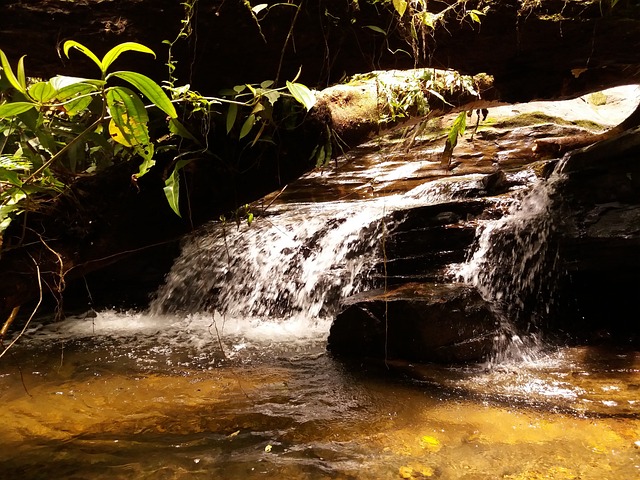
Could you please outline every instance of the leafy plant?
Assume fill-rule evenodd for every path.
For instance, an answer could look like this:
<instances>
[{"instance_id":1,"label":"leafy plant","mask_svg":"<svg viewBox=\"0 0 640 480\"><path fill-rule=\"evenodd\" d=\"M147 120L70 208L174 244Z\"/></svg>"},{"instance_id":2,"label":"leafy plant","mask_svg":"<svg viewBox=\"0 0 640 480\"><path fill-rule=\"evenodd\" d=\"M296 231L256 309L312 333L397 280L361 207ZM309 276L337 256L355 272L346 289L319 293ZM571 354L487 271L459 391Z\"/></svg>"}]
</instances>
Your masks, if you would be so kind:
<instances>
[{"instance_id":1,"label":"leafy plant","mask_svg":"<svg viewBox=\"0 0 640 480\"><path fill-rule=\"evenodd\" d=\"M488 6L482 10L472 9L466 10L466 0L460 0L445 3L449 4L442 8L443 1L437 3L439 10L430 9L429 0L381 0L385 3L390 4L396 13L401 27L405 29L408 42L413 50L414 57L418 57L421 53L426 56L428 50L427 41L437 26L445 24L452 15L461 21L468 19L475 23L481 24L480 17L486 14Z\"/></svg>"},{"instance_id":2,"label":"leafy plant","mask_svg":"<svg viewBox=\"0 0 640 480\"><path fill-rule=\"evenodd\" d=\"M270 141L269 137L263 136L269 125L274 126L274 109L278 101L289 97L294 99L308 111L314 106L316 99L312 91L304 85L296 82L297 77L292 81L287 81L285 87L275 87L275 82L271 80L264 81L259 84L250 84L238 85L230 89L221 91L223 97L222 101L228 103L228 107L225 120L226 133L230 135L235 133L240 141L255 131L250 146L254 145L260 140Z\"/></svg>"},{"instance_id":3,"label":"leafy plant","mask_svg":"<svg viewBox=\"0 0 640 480\"><path fill-rule=\"evenodd\" d=\"M17 214L40 200L37 194L55 195L77 176L94 172L112 164L114 159L125 160L139 158L141 162L135 178L142 177L154 164L155 144L149 133L149 116L143 98L168 117L170 132L180 135L187 131L178 120L174 105L159 85L143 74L131 71L110 71L110 67L125 52L136 52L155 56L154 52L146 46L133 42L121 43L110 50L100 59L89 49L76 41L70 40L63 45L63 52L68 58L72 50L78 50L99 68L100 78L83 78L58 75L46 81L27 79L24 66L24 57L19 59L15 73L5 54L0 49L0 133L5 137L0 143L0 236ZM178 212L175 196L167 193L167 198L174 211ZM111 85L115 79L130 86Z\"/></svg>"},{"instance_id":4,"label":"leafy plant","mask_svg":"<svg viewBox=\"0 0 640 480\"><path fill-rule=\"evenodd\" d=\"M463 110L455 119L450 129L445 143L445 147L441 159L441 165L449 167L453 151L457 143L460 136L464 135L466 128L466 122L467 112Z\"/></svg>"}]
</instances>

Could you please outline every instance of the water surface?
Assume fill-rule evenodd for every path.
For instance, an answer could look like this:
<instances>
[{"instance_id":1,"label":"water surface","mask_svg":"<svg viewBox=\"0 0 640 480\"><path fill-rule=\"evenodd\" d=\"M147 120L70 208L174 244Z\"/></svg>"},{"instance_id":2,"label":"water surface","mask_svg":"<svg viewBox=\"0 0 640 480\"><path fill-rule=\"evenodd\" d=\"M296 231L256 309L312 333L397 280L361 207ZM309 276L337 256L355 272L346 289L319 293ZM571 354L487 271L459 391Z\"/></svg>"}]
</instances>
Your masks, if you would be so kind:
<instances>
[{"instance_id":1,"label":"water surface","mask_svg":"<svg viewBox=\"0 0 640 480\"><path fill-rule=\"evenodd\" d=\"M323 351L328 324L296 318L284 324L226 320L205 315L159 316L102 312L94 319L70 319L58 325L38 328L16 347L0 366L0 456L3 477L93 479L117 478L184 479L290 478L295 479L351 478L364 479L425 478L462 479L623 479L640 478L640 354L583 347L550 350L536 360L491 368L487 365L462 368L391 364L387 366L340 362Z\"/></svg>"}]
</instances>

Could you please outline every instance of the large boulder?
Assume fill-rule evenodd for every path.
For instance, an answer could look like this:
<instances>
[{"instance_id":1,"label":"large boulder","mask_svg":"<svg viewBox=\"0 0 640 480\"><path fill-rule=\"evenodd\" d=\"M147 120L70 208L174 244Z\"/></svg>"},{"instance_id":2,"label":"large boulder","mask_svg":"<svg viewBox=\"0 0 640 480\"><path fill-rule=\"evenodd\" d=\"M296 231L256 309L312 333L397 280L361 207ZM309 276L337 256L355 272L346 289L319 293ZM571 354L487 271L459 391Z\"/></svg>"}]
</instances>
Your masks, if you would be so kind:
<instances>
[{"instance_id":1,"label":"large boulder","mask_svg":"<svg viewBox=\"0 0 640 480\"><path fill-rule=\"evenodd\" d=\"M473 286L462 284L410 283L386 292L382 289L371 291L351 297L344 302L345 309L336 318L331 328L327 348L338 356L361 356L391 359L402 359L453 363L481 361L490 353L498 328L498 322L494 316L488 303L484 301Z\"/></svg>"},{"instance_id":2,"label":"large boulder","mask_svg":"<svg viewBox=\"0 0 640 480\"><path fill-rule=\"evenodd\" d=\"M564 176L557 197L557 216L558 254L565 277L563 296L567 310L552 327L570 334L577 342L609 340L637 345L639 341L637 314L637 297L640 286L640 162L640 130L634 129L617 137L570 154L558 165Z\"/></svg>"}]
</instances>

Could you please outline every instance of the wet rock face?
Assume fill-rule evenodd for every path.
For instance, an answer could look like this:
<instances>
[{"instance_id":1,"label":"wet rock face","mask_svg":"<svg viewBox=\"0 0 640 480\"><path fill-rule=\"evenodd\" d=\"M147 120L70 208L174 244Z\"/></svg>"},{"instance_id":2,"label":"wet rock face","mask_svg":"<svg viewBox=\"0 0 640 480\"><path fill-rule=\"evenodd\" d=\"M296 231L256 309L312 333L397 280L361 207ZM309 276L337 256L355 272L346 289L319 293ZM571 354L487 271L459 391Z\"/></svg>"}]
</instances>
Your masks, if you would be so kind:
<instances>
[{"instance_id":1,"label":"wet rock face","mask_svg":"<svg viewBox=\"0 0 640 480\"><path fill-rule=\"evenodd\" d=\"M389 291L375 290L352 297L345 302L345 310L337 316L331 328L327 349L338 356L361 356L394 359L400 358L418 361L431 361L452 363L482 361L491 351L498 324L489 306L473 287L464 284L410 283Z\"/></svg>"},{"instance_id":2,"label":"wet rock face","mask_svg":"<svg viewBox=\"0 0 640 480\"><path fill-rule=\"evenodd\" d=\"M637 300L640 284L640 168L640 134L636 131L623 135L618 139L585 149L570 156L563 165L562 171L566 176L559 198L559 256L566 274L563 296L567 301L561 321L552 327L568 332L578 342L598 343L612 341L637 345L640 341L637 318Z\"/></svg>"}]
</instances>

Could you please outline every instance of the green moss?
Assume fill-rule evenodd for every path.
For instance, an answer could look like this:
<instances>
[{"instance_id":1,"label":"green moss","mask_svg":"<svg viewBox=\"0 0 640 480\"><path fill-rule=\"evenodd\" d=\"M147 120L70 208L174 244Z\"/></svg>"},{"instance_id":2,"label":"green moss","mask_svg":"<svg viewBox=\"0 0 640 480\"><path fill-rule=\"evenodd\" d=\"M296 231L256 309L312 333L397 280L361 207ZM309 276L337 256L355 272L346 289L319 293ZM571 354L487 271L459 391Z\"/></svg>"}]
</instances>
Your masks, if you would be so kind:
<instances>
[{"instance_id":1,"label":"green moss","mask_svg":"<svg viewBox=\"0 0 640 480\"><path fill-rule=\"evenodd\" d=\"M532 112L518 115L504 120L496 121L490 117L480 124L487 126L488 123L493 127L498 129L503 128L508 128L521 127L533 125L550 124L569 126L575 126L590 130L602 130L604 127L596 122L589 120L582 120L570 121L561 117L549 115L542 112Z\"/></svg>"},{"instance_id":2,"label":"green moss","mask_svg":"<svg viewBox=\"0 0 640 480\"><path fill-rule=\"evenodd\" d=\"M607 96L602 92L595 92L587 96L587 101L591 104L595 106L601 106L606 104L607 102Z\"/></svg>"}]
</instances>

